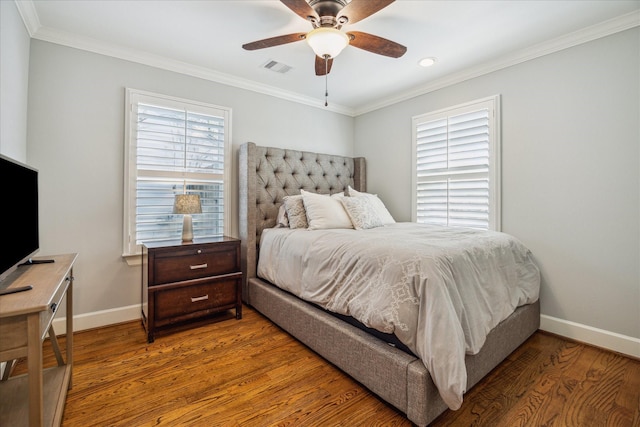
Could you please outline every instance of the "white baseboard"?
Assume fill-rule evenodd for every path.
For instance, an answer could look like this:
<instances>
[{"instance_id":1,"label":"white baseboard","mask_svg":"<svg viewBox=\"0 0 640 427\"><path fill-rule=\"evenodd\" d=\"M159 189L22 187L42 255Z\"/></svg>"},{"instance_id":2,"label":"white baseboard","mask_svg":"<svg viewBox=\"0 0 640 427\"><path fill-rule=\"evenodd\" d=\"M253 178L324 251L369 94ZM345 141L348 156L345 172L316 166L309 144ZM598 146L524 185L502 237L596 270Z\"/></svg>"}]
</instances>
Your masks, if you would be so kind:
<instances>
[{"instance_id":1,"label":"white baseboard","mask_svg":"<svg viewBox=\"0 0 640 427\"><path fill-rule=\"evenodd\" d=\"M541 320L540 329L552 333L598 347L610 350L636 358L640 358L640 339L600 329L577 323L545 315L541 315Z\"/></svg>"},{"instance_id":2,"label":"white baseboard","mask_svg":"<svg viewBox=\"0 0 640 427\"><path fill-rule=\"evenodd\" d=\"M571 339L614 351L640 359L640 339L596 328L546 315L541 315L540 329L552 333ZM130 306L84 314L74 316L74 331L80 331L140 319L141 317L140 304ZM56 334L66 334L66 318L56 318L53 323Z\"/></svg>"},{"instance_id":3,"label":"white baseboard","mask_svg":"<svg viewBox=\"0 0 640 427\"><path fill-rule=\"evenodd\" d=\"M141 319L141 306L139 304L130 306L107 310L77 315L73 317L73 326L74 332L102 327L104 326ZM56 317L53 322L54 329L56 334L66 334L66 317Z\"/></svg>"}]
</instances>

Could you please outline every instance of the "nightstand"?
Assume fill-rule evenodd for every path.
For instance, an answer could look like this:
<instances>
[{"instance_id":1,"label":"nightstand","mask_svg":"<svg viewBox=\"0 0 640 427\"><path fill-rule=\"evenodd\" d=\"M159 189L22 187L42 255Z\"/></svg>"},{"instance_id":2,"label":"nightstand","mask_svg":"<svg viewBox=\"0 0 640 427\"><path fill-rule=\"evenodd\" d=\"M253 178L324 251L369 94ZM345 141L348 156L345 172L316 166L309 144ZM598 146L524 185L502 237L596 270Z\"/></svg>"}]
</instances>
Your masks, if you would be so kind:
<instances>
[{"instance_id":1,"label":"nightstand","mask_svg":"<svg viewBox=\"0 0 640 427\"><path fill-rule=\"evenodd\" d=\"M208 238L196 239L192 242L183 242L179 240L150 242L142 244L142 319L147 335L148 342L152 343L157 332L197 320L202 320L213 314L235 308L236 319L242 319L241 289L242 275L240 264L240 240L224 236Z\"/></svg>"}]
</instances>

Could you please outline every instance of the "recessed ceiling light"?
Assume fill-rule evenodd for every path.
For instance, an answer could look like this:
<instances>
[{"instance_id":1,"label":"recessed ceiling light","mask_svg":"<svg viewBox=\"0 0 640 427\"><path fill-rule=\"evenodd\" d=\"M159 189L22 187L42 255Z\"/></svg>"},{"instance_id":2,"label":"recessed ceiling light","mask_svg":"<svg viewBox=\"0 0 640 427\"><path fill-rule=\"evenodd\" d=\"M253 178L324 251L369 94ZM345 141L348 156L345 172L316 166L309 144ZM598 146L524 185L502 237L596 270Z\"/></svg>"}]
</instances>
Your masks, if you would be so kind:
<instances>
[{"instance_id":1,"label":"recessed ceiling light","mask_svg":"<svg viewBox=\"0 0 640 427\"><path fill-rule=\"evenodd\" d=\"M429 67L435 64L436 60L436 58L430 57L426 58L421 59L419 62L418 62L420 66L425 67Z\"/></svg>"}]
</instances>

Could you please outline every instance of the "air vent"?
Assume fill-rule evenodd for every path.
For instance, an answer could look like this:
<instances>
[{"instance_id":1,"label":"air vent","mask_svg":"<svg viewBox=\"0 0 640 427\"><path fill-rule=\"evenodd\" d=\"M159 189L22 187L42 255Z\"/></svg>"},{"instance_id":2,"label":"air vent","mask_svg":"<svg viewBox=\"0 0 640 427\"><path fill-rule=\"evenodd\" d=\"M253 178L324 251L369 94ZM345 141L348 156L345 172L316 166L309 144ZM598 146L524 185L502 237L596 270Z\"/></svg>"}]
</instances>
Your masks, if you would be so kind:
<instances>
[{"instance_id":1,"label":"air vent","mask_svg":"<svg viewBox=\"0 0 640 427\"><path fill-rule=\"evenodd\" d=\"M269 60L265 65L264 63L263 68L279 73L284 74L291 70L293 68L290 66L273 60Z\"/></svg>"}]
</instances>

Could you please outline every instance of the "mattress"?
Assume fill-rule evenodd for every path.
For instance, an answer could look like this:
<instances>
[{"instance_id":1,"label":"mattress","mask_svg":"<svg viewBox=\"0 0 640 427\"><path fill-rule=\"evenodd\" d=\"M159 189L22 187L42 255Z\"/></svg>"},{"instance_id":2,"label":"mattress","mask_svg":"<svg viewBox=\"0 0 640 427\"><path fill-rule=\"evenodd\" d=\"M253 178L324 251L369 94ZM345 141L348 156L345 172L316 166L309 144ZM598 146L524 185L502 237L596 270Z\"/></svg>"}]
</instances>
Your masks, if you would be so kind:
<instances>
[{"instance_id":1,"label":"mattress","mask_svg":"<svg viewBox=\"0 0 640 427\"><path fill-rule=\"evenodd\" d=\"M277 228L264 230L260 243L258 276L299 297L330 311L354 318L366 326L388 334L394 334L424 363L446 404L452 409L459 409L468 379L464 362L465 354L477 354L490 330L507 317L519 306L537 301L539 293L540 275L529 250L512 236L498 232L450 228L411 223L397 223L365 230L343 229L316 230Z\"/></svg>"}]
</instances>

